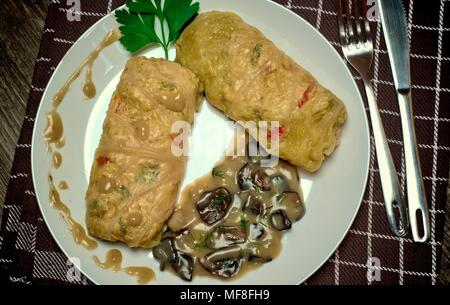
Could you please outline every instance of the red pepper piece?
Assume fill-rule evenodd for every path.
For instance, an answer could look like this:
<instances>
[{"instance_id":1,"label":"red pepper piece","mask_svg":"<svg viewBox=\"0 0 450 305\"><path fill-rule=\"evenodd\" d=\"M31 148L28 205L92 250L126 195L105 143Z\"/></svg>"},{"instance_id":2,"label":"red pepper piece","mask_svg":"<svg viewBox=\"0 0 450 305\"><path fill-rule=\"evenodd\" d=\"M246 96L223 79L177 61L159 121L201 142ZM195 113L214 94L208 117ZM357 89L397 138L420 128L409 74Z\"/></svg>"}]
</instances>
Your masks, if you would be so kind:
<instances>
[{"instance_id":1,"label":"red pepper piece","mask_svg":"<svg viewBox=\"0 0 450 305\"><path fill-rule=\"evenodd\" d=\"M98 156L96 160L98 165L101 166L103 166L112 161L111 160L109 157L105 156Z\"/></svg>"},{"instance_id":2,"label":"red pepper piece","mask_svg":"<svg viewBox=\"0 0 450 305\"><path fill-rule=\"evenodd\" d=\"M308 86L308 87L305 91L302 97L298 102L298 107L300 108L302 107L309 101L311 92L315 89L315 85L313 84L312 84Z\"/></svg>"},{"instance_id":3,"label":"red pepper piece","mask_svg":"<svg viewBox=\"0 0 450 305\"><path fill-rule=\"evenodd\" d=\"M287 131L288 130L284 127L280 127L276 128L272 129L274 130L268 131L267 135L268 139L274 139L281 138L286 135Z\"/></svg>"}]
</instances>

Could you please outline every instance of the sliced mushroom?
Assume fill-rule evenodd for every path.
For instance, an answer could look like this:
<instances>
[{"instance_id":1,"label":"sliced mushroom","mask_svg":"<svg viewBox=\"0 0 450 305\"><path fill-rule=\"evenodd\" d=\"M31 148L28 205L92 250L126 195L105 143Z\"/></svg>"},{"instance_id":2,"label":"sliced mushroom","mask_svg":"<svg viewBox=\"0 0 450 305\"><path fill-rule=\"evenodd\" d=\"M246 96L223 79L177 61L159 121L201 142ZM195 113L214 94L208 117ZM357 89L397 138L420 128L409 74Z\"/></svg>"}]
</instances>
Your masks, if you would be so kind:
<instances>
[{"instance_id":1,"label":"sliced mushroom","mask_svg":"<svg viewBox=\"0 0 450 305\"><path fill-rule=\"evenodd\" d=\"M249 190L253 188L252 175L252 166L248 164L245 164L240 170L238 174L237 180L241 190L245 191Z\"/></svg>"},{"instance_id":2,"label":"sliced mushroom","mask_svg":"<svg viewBox=\"0 0 450 305\"><path fill-rule=\"evenodd\" d=\"M262 201L257 198L253 195L248 195L243 209L245 211L247 211L257 216L261 214L264 210L264 205Z\"/></svg>"},{"instance_id":3,"label":"sliced mushroom","mask_svg":"<svg viewBox=\"0 0 450 305\"><path fill-rule=\"evenodd\" d=\"M246 238L246 232L240 227L218 227L213 231L212 236L213 244L214 242L213 248L217 249L222 248L241 243L244 243Z\"/></svg>"},{"instance_id":4,"label":"sliced mushroom","mask_svg":"<svg viewBox=\"0 0 450 305\"><path fill-rule=\"evenodd\" d=\"M254 190L258 189L264 191L270 191L271 184L270 177L262 168L255 164L247 163L242 167L238 173L237 179L241 190L243 191Z\"/></svg>"},{"instance_id":5,"label":"sliced mushroom","mask_svg":"<svg viewBox=\"0 0 450 305\"><path fill-rule=\"evenodd\" d=\"M211 225L215 223L224 217L232 201L232 196L226 188L221 187L215 190L208 192L203 193L197 203L197 209L199 213L202 220L209 225Z\"/></svg>"},{"instance_id":6,"label":"sliced mushroom","mask_svg":"<svg viewBox=\"0 0 450 305\"><path fill-rule=\"evenodd\" d=\"M153 248L153 256L159 261L160 265L160 270L162 271L164 270L166 265L176 263L177 259L177 251L175 248L175 246L173 238L169 237L164 239L163 239L157 247Z\"/></svg>"},{"instance_id":7,"label":"sliced mushroom","mask_svg":"<svg viewBox=\"0 0 450 305\"><path fill-rule=\"evenodd\" d=\"M171 264L175 272L179 275L181 279L188 281L192 281L193 267L193 261L192 257L178 250L177 255L177 261Z\"/></svg>"},{"instance_id":8,"label":"sliced mushroom","mask_svg":"<svg viewBox=\"0 0 450 305\"><path fill-rule=\"evenodd\" d=\"M279 204L281 209L283 209L286 213L289 219L294 222L299 220L303 217L305 210L304 211L304 206L300 197L298 193L296 192L284 192L281 197L282 199L280 203Z\"/></svg>"},{"instance_id":9,"label":"sliced mushroom","mask_svg":"<svg viewBox=\"0 0 450 305\"><path fill-rule=\"evenodd\" d=\"M249 228L249 239L252 241L256 241L260 239L265 234L265 230L263 226L258 223L256 224L251 224Z\"/></svg>"},{"instance_id":10,"label":"sliced mushroom","mask_svg":"<svg viewBox=\"0 0 450 305\"><path fill-rule=\"evenodd\" d=\"M191 281L192 277L193 267L193 259L188 255L176 249L174 240L172 237L168 237L163 239L159 245L153 249L153 254L155 258L159 261L160 265L160 270L163 271L166 265L170 264L174 270L182 279L187 281Z\"/></svg>"},{"instance_id":11,"label":"sliced mushroom","mask_svg":"<svg viewBox=\"0 0 450 305\"><path fill-rule=\"evenodd\" d=\"M264 191L270 191L271 189L271 184L270 177L261 167L253 172L252 178L255 185L260 188Z\"/></svg>"},{"instance_id":12,"label":"sliced mushroom","mask_svg":"<svg viewBox=\"0 0 450 305\"><path fill-rule=\"evenodd\" d=\"M201 265L209 272L214 275L227 278L231 277L237 274L241 267L243 259L242 258L242 249L238 246L233 246L231 247L223 248L211 253L200 259Z\"/></svg>"},{"instance_id":13,"label":"sliced mushroom","mask_svg":"<svg viewBox=\"0 0 450 305\"><path fill-rule=\"evenodd\" d=\"M275 193L281 194L281 193L290 191L291 189L286 180L284 176L278 175L271 177L271 191Z\"/></svg>"},{"instance_id":14,"label":"sliced mushroom","mask_svg":"<svg viewBox=\"0 0 450 305\"><path fill-rule=\"evenodd\" d=\"M283 231L287 230L291 228L291 222L288 217L285 211L283 210L278 210L276 211L270 215L270 222L273 228L279 231Z\"/></svg>"}]
</instances>

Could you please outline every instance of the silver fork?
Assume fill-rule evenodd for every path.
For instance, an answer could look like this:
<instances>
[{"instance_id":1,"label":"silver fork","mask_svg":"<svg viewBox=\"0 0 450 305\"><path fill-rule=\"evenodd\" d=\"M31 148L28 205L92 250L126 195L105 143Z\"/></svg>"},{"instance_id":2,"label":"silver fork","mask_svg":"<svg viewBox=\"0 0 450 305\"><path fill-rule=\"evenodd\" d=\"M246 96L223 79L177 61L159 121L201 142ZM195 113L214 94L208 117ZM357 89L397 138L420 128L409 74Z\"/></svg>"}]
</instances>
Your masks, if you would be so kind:
<instances>
[{"instance_id":1,"label":"silver fork","mask_svg":"<svg viewBox=\"0 0 450 305\"><path fill-rule=\"evenodd\" d=\"M378 107L375 98L371 81L371 67L373 59L373 45L369 23L367 19L367 8L365 0L360 1L361 3L362 15L360 12L357 1L353 0L352 9L350 7L351 4L349 0L342 0L338 0L338 18L339 32L343 53L346 59L355 69L361 76L364 84L368 102L372 127L375 141L376 152L387 216L390 229L397 236L405 236L409 225L406 209L397 175L385 134ZM342 5L342 1L344 2L346 12L343 15ZM353 17L350 11L353 9Z\"/></svg>"}]
</instances>

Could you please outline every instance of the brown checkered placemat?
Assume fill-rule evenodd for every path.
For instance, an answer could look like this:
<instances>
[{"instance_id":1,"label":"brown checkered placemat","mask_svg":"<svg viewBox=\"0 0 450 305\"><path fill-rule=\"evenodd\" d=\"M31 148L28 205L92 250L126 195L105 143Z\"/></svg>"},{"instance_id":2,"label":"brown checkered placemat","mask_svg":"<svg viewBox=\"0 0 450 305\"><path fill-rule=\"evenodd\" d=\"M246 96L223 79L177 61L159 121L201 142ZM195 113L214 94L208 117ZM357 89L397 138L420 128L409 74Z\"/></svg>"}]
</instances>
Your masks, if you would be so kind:
<instances>
[{"instance_id":1,"label":"brown checkered placemat","mask_svg":"<svg viewBox=\"0 0 450 305\"><path fill-rule=\"evenodd\" d=\"M408 17L411 52L412 80L416 127L425 185L429 201L431 216L431 240L425 244L415 244L410 237L398 238L391 235L387 226L375 153L371 152L370 175L366 193L359 213L349 233L336 252L317 273L307 280L307 284L435 284L438 276L445 216L446 189L449 169L450 133L450 0L417 1L405 1ZM30 144L35 115L48 80L65 53L84 31L99 19L123 3L123 0L81 0L81 21L70 22L66 17L68 7L65 1L51 0L35 70L26 114L18 144L5 202L5 207L0 236L0 280L26 284L70 283L66 276L68 270L67 259L53 240L40 214L33 189L30 167ZM375 44L374 75L374 88L382 114L389 142L404 190L405 184L405 170L402 165L402 147L400 119L389 63L380 23L375 21L371 23ZM336 0L276 0L281 4L303 17L325 35L340 52L336 21ZM380 280L369 280L367 263L370 258L378 258L380 262ZM363 91L362 81L355 75L355 79ZM443 12L449 12L445 18Z\"/></svg>"}]
</instances>

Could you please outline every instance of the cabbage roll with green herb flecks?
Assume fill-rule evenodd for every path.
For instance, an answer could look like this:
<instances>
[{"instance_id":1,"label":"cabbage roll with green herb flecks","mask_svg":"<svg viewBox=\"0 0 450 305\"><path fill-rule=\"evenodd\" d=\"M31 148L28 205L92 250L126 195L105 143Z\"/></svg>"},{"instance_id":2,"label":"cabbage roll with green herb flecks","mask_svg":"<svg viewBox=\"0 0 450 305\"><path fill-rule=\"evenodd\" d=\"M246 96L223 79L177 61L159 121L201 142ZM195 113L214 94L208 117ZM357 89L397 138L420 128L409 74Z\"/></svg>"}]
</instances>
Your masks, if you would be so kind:
<instances>
[{"instance_id":1,"label":"cabbage roll with green herb flecks","mask_svg":"<svg viewBox=\"0 0 450 305\"><path fill-rule=\"evenodd\" d=\"M235 121L279 121L280 127L265 133L269 141L276 137L280 140L279 156L295 165L312 172L319 169L324 159L333 152L339 141L341 128L347 117L345 106L332 92L320 85L312 75L296 63L268 39L257 29L247 24L237 14L225 12L207 12L199 15L184 31L177 42L177 61L195 73L203 83L208 101Z\"/></svg>"},{"instance_id":2,"label":"cabbage roll with green herb flecks","mask_svg":"<svg viewBox=\"0 0 450 305\"><path fill-rule=\"evenodd\" d=\"M174 136L171 132L172 124L177 121L193 122L195 112L198 106L200 94L199 82L195 75L187 69L176 63L159 59L137 57L129 60L108 109L99 146L96 151L86 196L87 206L87 226L91 235L104 240L125 242L130 247L151 248L158 244L164 224L173 211L180 183L184 177L185 167L185 157L175 157L170 150Z\"/></svg>"}]
</instances>

